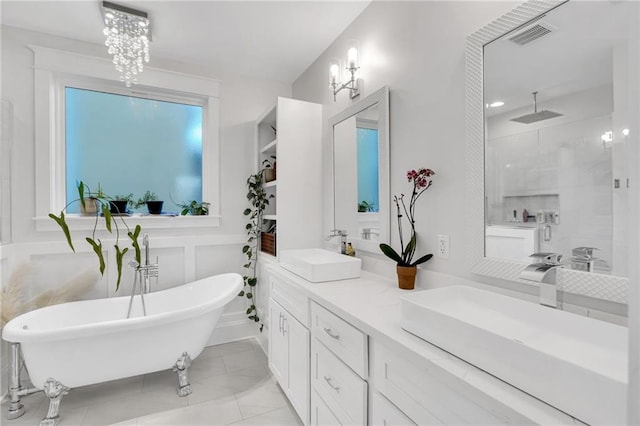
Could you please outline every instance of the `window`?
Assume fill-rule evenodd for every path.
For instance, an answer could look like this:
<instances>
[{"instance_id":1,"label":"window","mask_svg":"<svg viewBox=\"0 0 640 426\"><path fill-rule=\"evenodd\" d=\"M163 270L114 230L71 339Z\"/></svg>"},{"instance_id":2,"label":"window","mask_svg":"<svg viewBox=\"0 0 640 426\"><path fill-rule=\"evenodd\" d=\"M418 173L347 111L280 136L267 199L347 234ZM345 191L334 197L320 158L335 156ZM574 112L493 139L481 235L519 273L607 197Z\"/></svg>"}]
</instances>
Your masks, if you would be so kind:
<instances>
[{"instance_id":1,"label":"window","mask_svg":"<svg viewBox=\"0 0 640 426\"><path fill-rule=\"evenodd\" d=\"M356 131L357 149L358 199L359 205L357 210L367 212L379 212L379 191L378 160L379 156L378 151L378 130L369 128L357 127Z\"/></svg>"},{"instance_id":2,"label":"window","mask_svg":"<svg viewBox=\"0 0 640 426\"><path fill-rule=\"evenodd\" d=\"M60 211L67 204L68 188L74 188L77 179L82 179L95 191L98 181L105 192L112 196L133 193L137 199L148 190L155 192L161 197L165 197L165 210L173 210L169 194L178 204L193 199L210 203L208 216L186 217L176 221L146 216L137 218L147 229L160 228L192 228L219 226L219 96L220 81L211 78L148 67L139 79L140 84L127 89L118 79L111 61L77 53L31 45L34 55L36 193L36 229L46 231L57 229L47 214ZM100 129L98 119L106 118L108 110L116 110L126 116L134 112L124 113L119 107L100 105L119 102L143 105L142 110L159 109L165 121L176 126L172 131L165 127L144 142L134 129L125 130L124 119L109 115L110 123L120 125ZM90 218L71 215L70 226L74 229L91 229ZM99 98L90 114L86 111L85 98ZM183 157L177 158L167 139L171 140L181 147ZM174 175L162 184L156 185L160 175ZM127 142L116 130L135 135ZM92 165L82 164L90 157L99 160ZM80 128L90 120L95 130ZM158 171L149 166L171 169ZM136 128L143 120L135 120ZM142 144L134 147L133 142ZM149 126L161 126L157 123Z\"/></svg>"},{"instance_id":3,"label":"window","mask_svg":"<svg viewBox=\"0 0 640 426\"><path fill-rule=\"evenodd\" d=\"M165 201L164 210L170 211L179 209L171 201L186 203L192 200L202 202L202 140L203 106L145 98L70 87L65 87L65 130L66 198L67 202L77 198L76 182L83 180L94 192L99 184L103 191L111 196L132 194L136 200L147 191L157 194L159 200ZM80 205L74 204L68 213L77 213ZM146 206L139 209L146 212Z\"/></svg>"}]
</instances>

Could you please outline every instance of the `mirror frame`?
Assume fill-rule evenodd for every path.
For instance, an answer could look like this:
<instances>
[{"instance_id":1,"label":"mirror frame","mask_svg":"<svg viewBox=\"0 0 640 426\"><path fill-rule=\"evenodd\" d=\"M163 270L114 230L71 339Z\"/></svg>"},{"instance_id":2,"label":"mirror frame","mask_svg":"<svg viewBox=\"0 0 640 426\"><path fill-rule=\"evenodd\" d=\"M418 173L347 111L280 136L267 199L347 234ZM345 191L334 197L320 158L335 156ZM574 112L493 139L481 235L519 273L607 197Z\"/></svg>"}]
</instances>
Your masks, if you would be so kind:
<instances>
[{"instance_id":1,"label":"mirror frame","mask_svg":"<svg viewBox=\"0 0 640 426\"><path fill-rule=\"evenodd\" d=\"M390 243L390 177L389 170L390 166L389 145L389 90L387 85L383 87L341 111L328 119L328 133L330 137L331 167L331 229L336 229L335 216L335 171L334 126L339 123L377 104L379 108L378 139L379 185L379 199L380 203L379 210L381 226L379 239L374 241L357 238L349 238L355 249L370 252L379 252L379 243Z\"/></svg>"},{"instance_id":2,"label":"mirror frame","mask_svg":"<svg viewBox=\"0 0 640 426\"><path fill-rule=\"evenodd\" d=\"M539 16L565 3L570 0L529 0L467 37L466 50L466 146L467 210L468 262L472 273L533 286L538 284L518 278L526 264L519 262L485 257L485 119L484 115L483 54L485 45ZM561 268L558 272L558 284L561 290L565 292L626 304L629 296L629 279L624 277L584 272Z\"/></svg>"}]
</instances>

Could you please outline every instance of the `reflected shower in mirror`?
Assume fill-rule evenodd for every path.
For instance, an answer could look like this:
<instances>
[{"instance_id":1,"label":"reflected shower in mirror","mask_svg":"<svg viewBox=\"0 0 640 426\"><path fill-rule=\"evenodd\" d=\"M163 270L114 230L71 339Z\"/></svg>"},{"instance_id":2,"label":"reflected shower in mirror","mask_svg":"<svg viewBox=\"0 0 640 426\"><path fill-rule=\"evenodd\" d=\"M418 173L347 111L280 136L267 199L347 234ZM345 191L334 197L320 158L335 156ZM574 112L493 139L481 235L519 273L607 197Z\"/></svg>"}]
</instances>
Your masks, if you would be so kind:
<instances>
[{"instance_id":1,"label":"reflected shower in mirror","mask_svg":"<svg viewBox=\"0 0 640 426\"><path fill-rule=\"evenodd\" d=\"M380 242L387 242L389 233L388 166L388 144L386 102L387 93L386 88L366 98L329 120L333 136L332 146L333 150L334 214L334 228L347 231L349 241L361 250L375 251Z\"/></svg>"},{"instance_id":2,"label":"reflected shower in mirror","mask_svg":"<svg viewBox=\"0 0 640 426\"><path fill-rule=\"evenodd\" d=\"M531 263L530 254L537 252L552 252L564 254L565 266L577 270L627 276L627 145L629 141L628 86L629 34L636 5L631 2L577 2L569 1L484 46L485 153L485 254L487 258L502 259Z\"/></svg>"}]
</instances>

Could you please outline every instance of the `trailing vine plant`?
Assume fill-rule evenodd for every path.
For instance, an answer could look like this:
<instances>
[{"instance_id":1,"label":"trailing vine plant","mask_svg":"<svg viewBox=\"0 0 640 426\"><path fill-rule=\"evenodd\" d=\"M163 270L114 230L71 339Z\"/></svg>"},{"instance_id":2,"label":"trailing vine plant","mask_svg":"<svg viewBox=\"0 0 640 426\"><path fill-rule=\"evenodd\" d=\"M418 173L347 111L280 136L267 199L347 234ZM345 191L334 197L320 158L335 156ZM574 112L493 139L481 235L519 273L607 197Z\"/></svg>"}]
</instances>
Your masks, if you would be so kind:
<instances>
[{"instance_id":1,"label":"trailing vine plant","mask_svg":"<svg viewBox=\"0 0 640 426\"><path fill-rule=\"evenodd\" d=\"M246 271L243 277L244 285L238 296L247 298L249 303L246 313L250 319L257 323L260 322L254 298L254 290L258 282L256 273L260 239L262 226L262 222L264 211L269 204L269 200L273 198L273 194L267 194L263 186L265 170L271 166L267 164L258 173L250 175L247 180L247 198L251 207L244 209L244 215L248 217L249 221L246 225L247 238L247 242L242 249L247 258L247 262L243 266ZM264 324L260 323L260 331L262 331Z\"/></svg>"},{"instance_id":2,"label":"trailing vine plant","mask_svg":"<svg viewBox=\"0 0 640 426\"><path fill-rule=\"evenodd\" d=\"M118 225L118 218L126 229L130 243L135 252L135 259L139 266L141 263L141 252L138 240L141 232L141 225L136 225L133 231L131 230L122 216L112 217L110 209L110 201L114 199L105 194L98 185L98 192L92 192L85 183L81 181L77 184L78 198L71 201L61 210L59 216L52 213L47 215L57 223L65 235L68 246L75 252L75 248L73 244L71 234L66 219L65 212L70 205L79 201L83 210L86 210L89 199L95 204L96 209L93 229L90 237L84 238L93 250L98 260L100 274L103 275L106 265L103 253L102 241L96 237L97 225L101 215L106 229L110 234L115 227L115 242L114 247L116 252L115 257L117 278L116 287L116 291L118 290L121 282L122 275L123 259L129 248L120 246L120 235L121 231Z\"/></svg>"}]
</instances>

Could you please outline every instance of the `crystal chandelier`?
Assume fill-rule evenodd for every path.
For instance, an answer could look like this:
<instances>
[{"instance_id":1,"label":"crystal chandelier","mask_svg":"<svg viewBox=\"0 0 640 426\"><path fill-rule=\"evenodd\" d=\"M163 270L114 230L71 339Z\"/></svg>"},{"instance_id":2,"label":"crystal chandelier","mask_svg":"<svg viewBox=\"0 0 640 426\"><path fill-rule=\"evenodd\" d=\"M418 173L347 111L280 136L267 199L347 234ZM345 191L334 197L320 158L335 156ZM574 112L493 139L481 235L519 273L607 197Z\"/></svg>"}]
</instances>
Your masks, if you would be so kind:
<instances>
[{"instance_id":1,"label":"crystal chandelier","mask_svg":"<svg viewBox=\"0 0 640 426\"><path fill-rule=\"evenodd\" d=\"M109 2L103 0L101 10L105 25L103 32L106 37L105 44L108 48L108 53L112 55L115 68L120 74L120 80L124 82L127 87L137 83L137 75L143 71L143 62L149 62L149 42L151 38L150 23L147 13Z\"/></svg>"}]
</instances>

